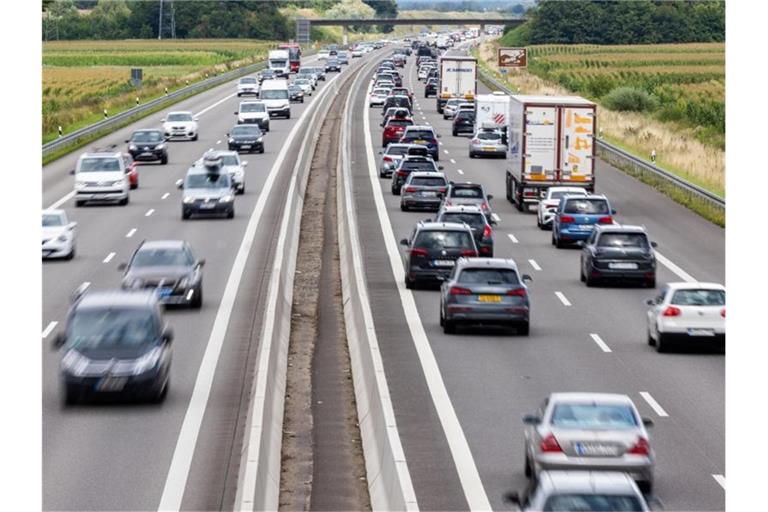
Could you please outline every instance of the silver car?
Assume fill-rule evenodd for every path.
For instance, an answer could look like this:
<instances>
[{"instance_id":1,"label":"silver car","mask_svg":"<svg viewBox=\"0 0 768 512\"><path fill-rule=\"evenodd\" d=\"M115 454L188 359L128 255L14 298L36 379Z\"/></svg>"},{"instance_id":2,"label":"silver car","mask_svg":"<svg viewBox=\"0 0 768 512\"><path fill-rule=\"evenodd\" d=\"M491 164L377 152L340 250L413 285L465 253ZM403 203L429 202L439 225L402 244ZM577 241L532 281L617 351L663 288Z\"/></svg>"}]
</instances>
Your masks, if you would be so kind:
<instances>
[{"instance_id":1,"label":"silver car","mask_svg":"<svg viewBox=\"0 0 768 512\"><path fill-rule=\"evenodd\" d=\"M493 198L493 195L485 193L484 188L482 184L469 182L451 182L448 191L444 200L444 206L448 206L471 205L479 207L491 223L495 224L498 219L492 212L490 202Z\"/></svg>"},{"instance_id":2,"label":"silver car","mask_svg":"<svg viewBox=\"0 0 768 512\"><path fill-rule=\"evenodd\" d=\"M524 282L532 279L527 275L520 276L516 263L512 259L492 258L461 258L457 261L451 276L441 285L440 322L445 334L454 334L457 325L471 323L514 326L518 334L529 335L529 323L530 305L527 287Z\"/></svg>"},{"instance_id":3,"label":"silver car","mask_svg":"<svg viewBox=\"0 0 768 512\"><path fill-rule=\"evenodd\" d=\"M537 413L524 416L523 421L527 426L525 433L525 474L530 477L537 476L544 470L568 470L621 471L629 474L646 494L652 490L655 461L655 456L650 444L646 426L652 426L652 420L641 418L631 399L627 395L600 393L552 393L541 405Z\"/></svg>"},{"instance_id":4,"label":"silver car","mask_svg":"<svg viewBox=\"0 0 768 512\"><path fill-rule=\"evenodd\" d=\"M391 177L393 173L398 167L400 162L404 157L409 155L422 156L428 156L425 147L421 145L400 143L389 143L385 150L380 150L379 153L382 157L379 168L379 177Z\"/></svg>"},{"instance_id":5,"label":"silver car","mask_svg":"<svg viewBox=\"0 0 768 512\"><path fill-rule=\"evenodd\" d=\"M448 186L448 180L442 172L422 172L416 171L410 173L402 187L401 192L401 203L400 207L402 211L408 211L412 209L421 209L438 210Z\"/></svg>"},{"instance_id":6,"label":"silver car","mask_svg":"<svg viewBox=\"0 0 768 512\"><path fill-rule=\"evenodd\" d=\"M627 474L618 472L582 471L542 471L537 480L522 497L517 492L507 495L508 501L519 505L521 510L527 512L558 511L562 510L581 511L618 511L649 512L651 509L635 483Z\"/></svg>"},{"instance_id":7,"label":"silver car","mask_svg":"<svg viewBox=\"0 0 768 512\"><path fill-rule=\"evenodd\" d=\"M443 119L453 119L458 109L459 102L463 102L463 100L456 98L451 98L444 104L443 111Z\"/></svg>"},{"instance_id":8,"label":"silver car","mask_svg":"<svg viewBox=\"0 0 768 512\"><path fill-rule=\"evenodd\" d=\"M482 130L475 133L469 144L469 158L475 158L481 156L491 156L495 157L506 158L507 148L507 144L503 144L503 134L499 131L494 131Z\"/></svg>"},{"instance_id":9,"label":"silver car","mask_svg":"<svg viewBox=\"0 0 768 512\"><path fill-rule=\"evenodd\" d=\"M537 226L541 229L551 229L552 225L552 221L557 211L561 198L568 195L577 195L586 196L587 192L585 188L573 187L549 187L541 201L538 202L537 213Z\"/></svg>"}]
</instances>

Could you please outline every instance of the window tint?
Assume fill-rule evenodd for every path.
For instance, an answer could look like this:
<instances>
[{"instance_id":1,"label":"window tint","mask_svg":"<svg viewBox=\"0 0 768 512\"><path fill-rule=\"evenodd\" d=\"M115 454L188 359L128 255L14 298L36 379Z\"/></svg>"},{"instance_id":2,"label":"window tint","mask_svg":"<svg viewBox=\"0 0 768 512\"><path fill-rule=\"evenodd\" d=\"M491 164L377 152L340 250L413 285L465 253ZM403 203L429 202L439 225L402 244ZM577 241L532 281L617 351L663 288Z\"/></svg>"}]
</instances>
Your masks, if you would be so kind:
<instances>
[{"instance_id":1,"label":"window tint","mask_svg":"<svg viewBox=\"0 0 768 512\"><path fill-rule=\"evenodd\" d=\"M600 237L597 246L602 247L627 248L638 248L647 249L649 246L646 235L643 233L603 233Z\"/></svg>"},{"instance_id":2,"label":"window tint","mask_svg":"<svg viewBox=\"0 0 768 512\"><path fill-rule=\"evenodd\" d=\"M477 134L477 138L481 140L495 141L499 141L501 138L501 134L494 132L482 132Z\"/></svg>"},{"instance_id":3,"label":"window tint","mask_svg":"<svg viewBox=\"0 0 768 512\"><path fill-rule=\"evenodd\" d=\"M415 139L433 139L435 134L430 130L409 130L406 135L410 138Z\"/></svg>"},{"instance_id":4,"label":"window tint","mask_svg":"<svg viewBox=\"0 0 768 512\"><path fill-rule=\"evenodd\" d=\"M426 156L428 155L428 151L426 147L419 145L415 145L417 146L410 147L408 150L408 155L419 156Z\"/></svg>"},{"instance_id":5,"label":"window tint","mask_svg":"<svg viewBox=\"0 0 768 512\"><path fill-rule=\"evenodd\" d=\"M551 191L549 197L551 199L562 199L564 196L569 195L586 195L586 193L584 192L568 191Z\"/></svg>"},{"instance_id":6,"label":"window tint","mask_svg":"<svg viewBox=\"0 0 768 512\"><path fill-rule=\"evenodd\" d=\"M390 155L404 155L408 152L408 148L404 146L394 146L390 145L387 150L385 154Z\"/></svg>"},{"instance_id":7,"label":"window tint","mask_svg":"<svg viewBox=\"0 0 768 512\"><path fill-rule=\"evenodd\" d=\"M410 185L416 186L433 187L445 187L447 184L445 178L431 177L415 177L410 181Z\"/></svg>"},{"instance_id":8,"label":"window tint","mask_svg":"<svg viewBox=\"0 0 768 512\"><path fill-rule=\"evenodd\" d=\"M188 113L176 113L174 114L170 114L166 117L166 121L173 122L183 122L192 121L193 119L192 115Z\"/></svg>"},{"instance_id":9,"label":"window tint","mask_svg":"<svg viewBox=\"0 0 768 512\"><path fill-rule=\"evenodd\" d=\"M412 120L392 118L388 120L387 125L388 126L410 126L414 124Z\"/></svg>"},{"instance_id":10,"label":"window tint","mask_svg":"<svg viewBox=\"0 0 768 512\"><path fill-rule=\"evenodd\" d=\"M607 201L600 199L589 199L585 198L583 199L580 198L576 199L568 199L564 207L564 213L581 214L608 214L609 210Z\"/></svg>"},{"instance_id":11,"label":"window tint","mask_svg":"<svg viewBox=\"0 0 768 512\"><path fill-rule=\"evenodd\" d=\"M469 119L473 120L475 119L475 115L474 111L465 110L463 111L459 111L457 115L457 119Z\"/></svg>"},{"instance_id":12,"label":"window tint","mask_svg":"<svg viewBox=\"0 0 768 512\"><path fill-rule=\"evenodd\" d=\"M240 112L264 112L266 111L264 103L244 103L240 105Z\"/></svg>"},{"instance_id":13,"label":"window tint","mask_svg":"<svg viewBox=\"0 0 768 512\"><path fill-rule=\"evenodd\" d=\"M444 213L438 220L442 222L447 222L466 223L473 229L483 229L486 224L485 216L481 213Z\"/></svg>"},{"instance_id":14,"label":"window tint","mask_svg":"<svg viewBox=\"0 0 768 512\"><path fill-rule=\"evenodd\" d=\"M161 133L157 131L140 131L138 132L134 132L131 138L132 142L157 142L162 141L163 137Z\"/></svg>"},{"instance_id":15,"label":"window tint","mask_svg":"<svg viewBox=\"0 0 768 512\"><path fill-rule=\"evenodd\" d=\"M140 249L134 257L131 266L141 267L152 266L191 266L193 262L190 258L188 253L182 249Z\"/></svg>"},{"instance_id":16,"label":"window tint","mask_svg":"<svg viewBox=\"0 0 768 512\"><path fill-rule=\"evenodd\" d=\"M602 512L639 512L643 510L641 503L636 496L628 495L602 494L559 494L550 496L545 503L543 510L546 512L570 512L579 511Z\"/></svg>"},{"instance_id":17,"label":"window tint","mask_svg":"<svg viewBox=\"0 0 768 512\"><path fill-rule=\"evenodd\" d=\"M721 306L725 305L725 292L721 290L695 289L689 290L681 290L675 291L670 302L672 305L698 306Z\"/></svg>"},{"instance_id":18,"label":"window tint","mask_svg":"<svg viewBox=\"0 0 768 512\"><path fill-rule=\"evenodd\" d=\"M516 285L520 284L517 274L514 270L508 269L476 268L468 268L463 270L459 276L458 282L464 284L495 284Z\"/></svg>"},{"instance_id":19,"label":"window tint","mask_svg":"<svg viewBox=\"0 0 768 512\"><path fill-rule=\"evenodd\" d=\"M482 199L483 197L482 189L478 187L453 187L451 191L451 197L464 198L475 198Z\"/></svg>"},{"instance_id":20,"label":"window tint","mask_svg":"<svg viewBox=\"0 0 768 512\"><path fill-rule=\"evenodd\" d=\"M87 172L120 171L120 160L117 158L83 158L80 163L79 172Z\"/></svg>"},{"instance_id":21,"label":"window tint","mask_svg":"<svg viewBox=\"0 0 768 512\"><path fill-rule=\"evenodd\" d=\"M623 404L571 403L556 404L550 421L552 425L564 428L609 429L624 429L637 427L638 423L631 407Z\"/></svg>"},{"instance_id":22,"label":"window tint","mask_svg":"<svg viewBox=\"0 0 768 512\"><path fill-rule=\"evenodd\" d=\"M233 154L224 154L226 155L222 155L222 165L229 166L234 166L239 165L239 161L237 156Z\"/></svg>"},{"instance_id":23,"label":"window tint","mask_svg":"<svg viewBox=\"0 0 768 512\"><path fill-rule=\"evenodd\" d=\"M434 163L429 161L423 162L406 162L404 161L401 166L403 169L408 170L431 171L437 171Z\"/></svg>"},{"instance_id":24,"label":"window tint","mask_svg":"<svg viewBox=\"0 0 768 512\"><path fill-rule=\"evenodd\" d=\"M265 90L267 91L262 90L260 95L262 99L288 99L288 94L287 89L277 89L275 90Z\"/></svg>"},{"instance_id":25,"label":"window tint","mask_svg":"<svg viewBox=\"0 0 768 512\"><path fill-rule=\"evenodd\" d=\"M73 315L67 327L67 337L72 348L82 349L134 347L150 342L156 337L158 330L155 316L150 309L128 309L104 308L102 309L86 309L78 311Z\"/></svg>"},{"instance_id":26,"label":"window tint","mask_svg":"<svg viewBox=\"0 0 768 512\"><path fill-rule=\"evenodd\" d=\"M240 81L241 84L253 84L257 83L257 79L252 77L244 77L246 78L241 78Z\"/></svg>"},{"instance_id":27,"label":"window tint","mask_svg":"<svg viewBox=\"0 0 768 512\"><path fill-rule=\"evenodd\" d=\"M466 231L443 231L431 230L429 231L421 231L418 235L413 247L429 249L462 248L473 248L472 237Z\"/></svg>"}]
</instances>

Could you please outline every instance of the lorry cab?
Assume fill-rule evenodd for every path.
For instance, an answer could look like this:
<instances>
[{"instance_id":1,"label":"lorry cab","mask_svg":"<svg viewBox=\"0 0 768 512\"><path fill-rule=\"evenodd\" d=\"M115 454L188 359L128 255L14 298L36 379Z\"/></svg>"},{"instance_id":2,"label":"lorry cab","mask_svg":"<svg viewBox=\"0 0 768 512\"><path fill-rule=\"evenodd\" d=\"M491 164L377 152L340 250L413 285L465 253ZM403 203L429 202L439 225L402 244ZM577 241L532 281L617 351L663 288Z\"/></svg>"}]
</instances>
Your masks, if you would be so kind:
<instances>
[{"instance_id":1,"label":"lorry cab","mask_svg":"<svg viewBox=\"0 0 768 512\"><path fill-rule=\"evenodd\" d=\"M260 100L266 105L267 111L270 117L280 116L290 120L290 104L287 80L277 79L275 80L265 80L262 84L260 95Z\"/></svg>"},{"instance_id":2,"label":"lorry cab","mask_svg":"<svg viewBox=\"0 0 768 512\"><path fill-rule=\"evenodd\" d=\"M291 70L289 51L285 49L283 50L270 50L268 56L268 62L269 68L275 72L278 77L289 78Z\"/></svg>"}]
</instances>

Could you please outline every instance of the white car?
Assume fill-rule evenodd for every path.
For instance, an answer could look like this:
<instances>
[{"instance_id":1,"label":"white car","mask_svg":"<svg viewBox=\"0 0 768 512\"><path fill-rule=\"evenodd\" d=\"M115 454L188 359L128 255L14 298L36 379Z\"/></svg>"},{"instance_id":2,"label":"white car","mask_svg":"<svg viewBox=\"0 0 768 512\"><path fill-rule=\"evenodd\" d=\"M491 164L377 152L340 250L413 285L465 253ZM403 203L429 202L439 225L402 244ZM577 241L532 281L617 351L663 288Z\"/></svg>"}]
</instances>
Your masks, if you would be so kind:
<instances>
[{"instance_id":1,"label":"white car","mask_svg":"<svg viewBox=\"0 0 768 512\"><path fill-rule=\"evenodd\" d=\"M72 259L75 254L76 230L77 222L69 222L66 214L63 210L54 209L50 210L43 210L42 215L42 258L59 258Z\"/></svg>"},{"instance_id":2,"label":"white car","mask_svg":"<svg viewBox=\"0 0 768 512\"><path fill-rule=\"evenodd\" d=\"M357 58L362 57L363 53L363 51L361 48L357 48L353 50L352 49L351 56L353 58Z\"/></svg>"},{"instance_id":3,"label":"white car","mask_svg":"<svg viewBox=\"0 0 768 512\"><path fill-rule=\"evenodd\" d=\"M238 116L237 121L238 124L256 124L264 131L269 131L270 117L266 106L264 102L260 100L248 100L240 102L238 111L234 113Z\"/></svg>"},{"instance_id":4,"label":"white car","mask_svg":"<svg viewBox=\"0 0 768 512\"><path fill-rule=\"evenodd\" d=\"M253 77L242 77L239 81L237 87L237 96L240 97L246 94L257 95L258 97L259 91L259 83L257 78Z\"/></svg>"},{"instance_id":5,"label":"white car","mask_svg":"<svg viewBox=\"0 0 768 512\"><path fill-rule=\"evenodd\" d=\"M302 78L298 78L300 79L295 79L293 83L301 88L305 95L311 95L313 90L312 82L308 79Z\"/></svg>"},{"instance_id":6,"label":"white car","mask_svg":"<svg viewBox=\"0 0 768 512\"><path fill-rule=\"evenodd\" d=\"M378 106L383 106L384 103L389 93L389 89L385 88L374 88L369 97L369 107Z\"/></svg>"},{"instance_id":7,"label":"white car","mask_svg":"<svg viewBox=\"0 0 768 512\"><path fill-rule=\"evenodd\" d=\"M121 152L101 151L90 153L83 153L78 159L74 172L75 207L79 207L88 202L117 202L121 205L128 205L130 198L129 194L130 184L126 166L127 162Z\"/></svg>"},{"instance_id":8,"label":"white car","mask_svg":"<svg viewBox=\"0 0 768 512\"><path fill-rule=\"evenodd\" d=\"M647 335L649 345L655 346L658 352L669 351L675 343L693 342L708 347L714 345L725 350L725 286L714 283L692 282L667 283L656 297L645 302L649 307L647 314Z\"/></svg>"},{"instance_id":9,"label":"white car","mask_svg":"<svg viewBox=\"0 0 768 512\"><path fill-rule=\"evenodd\" d=\"M183 139L196 141L198 138L198 118L193 116L192 112L183 111L178 112L169 112L166 117L161 120L165 137L170 140L175 139Z\"/></svg>"},{"instance_id":10,"label":"white car","mask_svg":"<svg viewBox=\"0 0 768 512\"><path fill-rule=\"evenodd\" d=\"M244 172L248 162L246 161L241 161L240 157L237 151L222 151L217 152L221 157L223 170L229 173L237 194L244 194L245 190L245 177Z\"/></svg>"},{"instance_id":11,"label":"white car","mask_svg":"<svg viewBox=\"0 0 768 512\"><path fill-rule=\"evenodd\" d=\"M318 52L317 57L320 60L326 60L329 58L330 54L329 50L325 49Z\"/></svg>"},{"instance_id":12,"label":"white car","mask_svg":"<svg viewBox=\"0 0 768 512\"><path fill-rule=\"evenodd\" d=\"M552 221L558 208L561 198L567 195L587 195L586 189L577 187L549 187L546 192L546 195L539 201L537 211L537 225L541 230L551 229L552 225Z\"/></svg>"}]
</instances>

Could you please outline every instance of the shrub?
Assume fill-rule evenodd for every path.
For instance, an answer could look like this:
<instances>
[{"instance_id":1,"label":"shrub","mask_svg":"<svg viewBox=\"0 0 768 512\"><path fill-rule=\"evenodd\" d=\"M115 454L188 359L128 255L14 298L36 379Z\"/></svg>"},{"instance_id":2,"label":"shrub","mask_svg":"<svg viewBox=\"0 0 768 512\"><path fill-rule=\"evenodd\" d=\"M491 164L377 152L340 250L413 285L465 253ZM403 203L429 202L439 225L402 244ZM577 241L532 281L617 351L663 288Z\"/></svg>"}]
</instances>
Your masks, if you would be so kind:
<instances>
[{"instance_id":1,"label":"shrub","mask_svg":"<svg viewBox=\"0 0 768 512\"><path fill-rule=\"evenodd\" d=\"M644 90L631 87L617 87L612 90L602 98L603 105L612 110L621 111L634 111L639 112L656 110L659 105L659 99Z\"/></svg>"}]
</instances>

